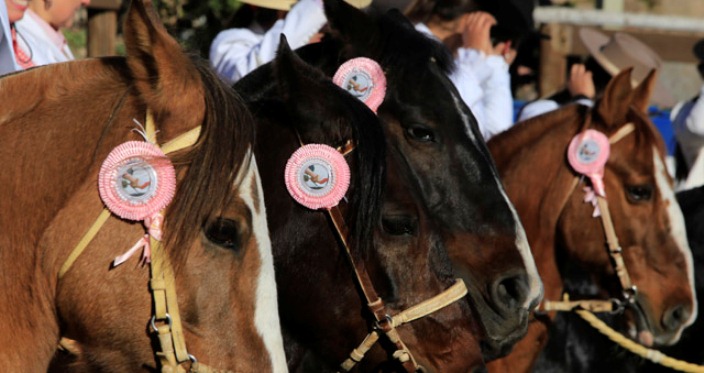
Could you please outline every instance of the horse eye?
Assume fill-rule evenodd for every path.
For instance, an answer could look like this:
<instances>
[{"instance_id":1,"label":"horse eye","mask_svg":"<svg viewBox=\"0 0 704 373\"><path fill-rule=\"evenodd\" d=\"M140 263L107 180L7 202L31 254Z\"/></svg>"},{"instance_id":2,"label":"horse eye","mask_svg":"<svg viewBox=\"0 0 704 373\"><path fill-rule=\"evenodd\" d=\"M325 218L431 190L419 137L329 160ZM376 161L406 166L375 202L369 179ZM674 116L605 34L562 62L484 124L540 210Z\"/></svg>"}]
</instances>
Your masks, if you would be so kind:
<instances>
[{"instance_id":1,"label":"horse eye","mask_svg":"<svg viewBox=\"0 0 704 373\"><path fill-rule=\"evenodd\" d=\"M653 191L653 187L650 185L640 185L636 186L629 186L626 188L628 200L633 203L649 201L652 197Z\"/></svg>"},{"instance_id":2,"label":"horse eye","mask_svg":"<svg viewBox=\"0 0 704 373\"><path fill-rule=\"evenodd\" d=\"M208 224L205 229L205 234L206 238L215 244L227 249L236 250L239 248L240 240L240 236L237 223L231 219L219 218L213 222Z\"/></svg>"},{"instance_id":3,"label":"horse eye","mask_svg":"<svg viewBox=\"0 0 704 373\"><path fill-rule=\"evenodd\" d=\"M383 216L382 219L382 227L385 232L391 235L414 235L417 230L417 224L416 220L408 216Z\"/></svg>"},{"instance_id":4,"label":"horse eye","mask_svg":"<svg viewBox=\"0 0 704 373\"><path fill-rule=\"evenodd\" d=\"M430 142L435 141L435 136L432 130L425 128L415 126L417 127L409 127L406 131L409 136L415 140L422 142Z\"/></svg>"}]
</instances>

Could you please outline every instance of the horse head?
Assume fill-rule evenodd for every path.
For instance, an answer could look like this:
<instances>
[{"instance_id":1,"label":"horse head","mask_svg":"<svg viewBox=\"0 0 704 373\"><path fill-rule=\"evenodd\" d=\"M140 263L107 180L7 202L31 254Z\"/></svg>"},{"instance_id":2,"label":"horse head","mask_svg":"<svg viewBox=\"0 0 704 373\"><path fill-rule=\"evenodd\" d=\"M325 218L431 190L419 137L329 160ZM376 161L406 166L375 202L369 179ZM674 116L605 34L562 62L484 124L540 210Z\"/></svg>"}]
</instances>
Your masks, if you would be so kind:
<instances>
[{"instance_id":1,"label":"horse head","mask_svg":"<svg viewBox=\"0 0 704 373\"><path fill-rule=\"evenodd\" d=\"M393 11L380 17L368 16L341 1L329 0L324 3L332 34L321 43L299 49L301 57L332 75L342 63L351 58L362 56L377 60L387 75L387 95L377 111L390 148L394 149L401 162L406 164L413 182L420 186L418 196L428 208L427 213L440 232L437 244L450 253L454 271L464 279L469 288L469 302L476 310L484 330L482 342L487 358L505 352L525 333L529 310L533 309L541 297L541 285L522 225L499 180L498 175L472 114L447 76L453 65L451 55L439 44L418 33L400 13Z\"/></svg>"},{"instance_id":2,"label":"horse head","mask_svg":"<svg viewBox=\"0 0 704 373\"><path fill-rule=\"evenodd\" d=\"M597 102L592 112L590 127L612 138L611 152L603 176L608 206L625 264L625 268L635 289L632 311L631 334L647 344L669 345L677 341L683 329L694 321L698 309L694 293L692 256L687 239L683 217L673 191L673 184L664 162L666 154L664 144L656 129L647 116L647 105L655 78L654 70L641 85L633 89L630 80L630 71L623 71L609 83L602 99ZM604 293L620 300L622 291L627 291L619 280L604 248L604 234L599 219L590 218L592 208L583 202L584 194L576 190L565 206L558 227L560 246L564 251L564 263L571 263L567 268L574 266ZM615 141L613 137L629 125L634 126L633 133ZM565 269L565 273L568 277L571 270Z\"/></svg>"},{"instance_id":3,"label":"horse head","mask_svg":"<svg viewBox=\"0 0 704 373\"><path fill-rule=\"evenodd\" d=\"M246 371L286 371L286 365L278 317L272 257L257 166L251 154L253 121L240 98L211 72L205 62L191 60L158 22L150 1L133 1L125 27L127 57L91 59L37 68L0 79L0 94L6 103L0 110L3 151L0 156L9 165L1 177L13 198L4 199L0 216L4 226L0 239L4 260L0 326L13 332L0 335L1 356L10 371L46 371L55 356L52 370L109 370L124 371L195 368L195 360L219 370ZM131 207L99 196L98 180L107 176L106 190L123 188L125 201L139 205L138 197L155 193L145 205L150 209L147 238L140 218L116 218L135 212ZM144 259L152 258L152 271L141 264L137 254L116 267L112 259L131 248L145 247ZM117 167L101 173L101 165L115 153L118 157ZM175 187L172 203L165 202L168 188ZM147 149L152 153L131 153L132 149ZM152 207L149 201L163 201ZM21 239L13 233L23 231Z\"/></svg>"},{"instance_id":4,"label":"horse head","mask_svg":"<svg viewBox=\"0 0 704 373\"><path fill-rule=\"evenodd\" d=\"M241 80L234 87L262 87L274 75L273 90L250 91L244 96L258 123L255 153L260 161L275 260L283 332L291 369L307 368L326 371L343 362L368 334L374 337L373 325L384 325L386 315L401 321L401 313L410 307L442 294L455 283L446 251L434 245L436 237L423 205L414 192L416 185L407 183L399 174L402 170L393 157L387 156L384 134L377 118L364 104L334 84L331 79L301 60L282 42L276 60ZM483 365L481 353L475 337L470 309L465 305L452 302L417 320L397 327L398 334L415 362L429 371L456 372L470 371ZM350 170L350 186L339 206L327 206L332 211L339 209L344 222L336 220L334 212L318 211L305 207L292 198L283 179L293 154L319 143L346 154L343 161ZM398 351L396 343L382 338L385 348L372 348L361 362L362 370L394 371L401 368L391 355ZM367 303L377 304L371 293L377 293L386 309L380 322Z\"/></svg>"},{"instance_id":5,"label":"horse head","mask_svg":"<svg viewBox=\"0 0 704 373\"><path fill-rule=\"evenodd\" d=\"M509 194L523 220L545 287L544 310L554 310L551 304L619 310L626 306L631 336L647 344L670 344L677 340L683 328L692 323L697 309L693 285L692 261L683 221L664 162L664 144L647 115L647 102L655 80L654 72L635 89L631 87L630 69L613 78L601 99L591 108L579 105L571 105L518 124L508 131L493 138L489 144ZM528 370L545 340L551 314L539 316L526 339L516 348L522 351L495 365L508 364L514 372ZM563 292L569 293L571 301L589 300L581 303L560 302Z\"/></svg>"}]
</instances>

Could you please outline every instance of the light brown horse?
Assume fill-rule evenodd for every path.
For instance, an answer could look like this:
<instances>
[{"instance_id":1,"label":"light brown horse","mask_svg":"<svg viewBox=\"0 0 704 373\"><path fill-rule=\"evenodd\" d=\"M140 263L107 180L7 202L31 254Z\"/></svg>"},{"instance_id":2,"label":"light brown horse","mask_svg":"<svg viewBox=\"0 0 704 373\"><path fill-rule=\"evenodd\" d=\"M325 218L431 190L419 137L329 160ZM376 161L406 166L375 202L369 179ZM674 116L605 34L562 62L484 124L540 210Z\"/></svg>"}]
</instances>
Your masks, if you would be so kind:
<instances>
[{"instance_id":1,"label":"light brown horse","mask_svg":"<svg viewBox=\"0 0 704 373\"><path fill-rule=\"evenodd\" d=\"M630 69L613 78L602 97L591 110L584 106L572 105L519 124L505 133L495 137L489 143L509 196L514 203L524 224L534 257L545 286L545 300L559 301L564 290L568 291L572 299L612 298L626 302L623 288L606 249L605 232L600 218L593 218L594 207L585 201L584 187L592 185L572 169L567 160L567 147L573 137L587 129L598 130L611 139L611 153L605 168L604 179L608 207L622 252L626 270L638 291L625 313L629 335L647 344L674 344L683 330L696 318L697 306L694 294L691 252L686 237L683 218L673 192L672 183L664 164L664 144L645 112L655 79L654 71L638 88L631 88ZM545 344L553 313L535 317L529 327L529 332L510 355L489 365L491 372L529 372L537 356Z\"/></svg>"},{"instance_id":2,"label":"light brown horse","mask_svg":"<svg viewBox=\"0 0 704 373\"><path fill-rule=\"evenodd\" d=\"M286 366L278 317L272 258L258 172L250 151L253 120L237 95L212 74L205 63L190 60L159 23L149 0L135 2L129 12L125 29L128 57L92 59L34 69L0 79L0 159L4 165L0 180L5 194L0 205L0 357L5 372L47 372L61 336L71 340L72 363L57 370L126 372L153 371L158 367L153 346L159 346L148 325L153 313L149 284L150 268L139 265L136 257L117 267L110 266L114 257L128 249L145 233L142 224L111 217L61 279L57 274L72 250L103 209L96 178L101 164L111 150L127 140L144 141L134 130L133 118L143 123L147 107L154 113L159 145L201 125L200 135L194 145L172 155L178 182L175 197L165 213L164 246L175 273L175 283L187 352L211 368L241 372L286 371Z\"/></svg>"}]
</instances>

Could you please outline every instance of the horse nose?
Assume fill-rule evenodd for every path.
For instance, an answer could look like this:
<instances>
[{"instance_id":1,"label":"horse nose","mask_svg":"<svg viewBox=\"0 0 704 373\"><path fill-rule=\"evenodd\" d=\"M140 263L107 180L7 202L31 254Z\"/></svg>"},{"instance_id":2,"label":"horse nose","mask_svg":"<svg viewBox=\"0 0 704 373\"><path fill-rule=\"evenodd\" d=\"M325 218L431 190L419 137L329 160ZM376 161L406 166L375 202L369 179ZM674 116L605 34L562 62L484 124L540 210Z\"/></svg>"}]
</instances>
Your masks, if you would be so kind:
<instances>
[{"instance_id":1,"label":"horse nose","mask_svg":"<svg viewBox=\"0 0 704 373\"><path fill-rule=\"evenodd\" d=\"M499 307L501 312L514 312L523 307L526 301L530 291L530 284L528 275L524 272L508 275L501 278L494 282L491 293L494 303Z\"/></svg>"},{"instance_id":2,"label":"horse nose","mask_svg":"<svg viewBox=\"0 0 704 373\"><path fill-rule=\"evenodd\" d=\"M680 304L672 307L664 312L661 322L664 329L671 332L676 331L684 325L689 319L692 313L691 309L688 305Z\"/></svg>"}]
</instances>

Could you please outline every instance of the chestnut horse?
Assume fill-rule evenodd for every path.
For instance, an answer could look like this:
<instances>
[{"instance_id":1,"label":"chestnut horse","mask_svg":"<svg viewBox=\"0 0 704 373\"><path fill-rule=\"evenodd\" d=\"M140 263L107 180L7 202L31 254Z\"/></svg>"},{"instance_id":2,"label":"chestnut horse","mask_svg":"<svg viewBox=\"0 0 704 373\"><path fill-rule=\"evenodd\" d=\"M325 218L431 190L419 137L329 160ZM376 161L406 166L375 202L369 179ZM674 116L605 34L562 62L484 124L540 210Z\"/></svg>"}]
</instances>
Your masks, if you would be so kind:
<instances>
[{"instance_id":1,"label":"chestnut horse","mask_svg":"<svg viewBox=\"0 0 704 373\"><path fill-rule=\"evenodd\" d=\"M405 165L408 181L415 185L416 198L427 208L426 217L434 226L434 245L449 252L455 272L463 278L469 289L469 303L480 319L482 331L481 342L487 358L505 353L527 330L528 310L534 308L539 301L542 289L522 226L499 181L497 172L471 113L446 75L452 69L452 58L444 47L421 34L397 11L378 17L369 16L340 0L326 0L325 5L331 33L324 41L301 48L297 52L305 61L319 68L332 77L341 64L352 58L363 56L377 61L386 73L387 86L386 97L377 112L388 144L400 163ZM271 67L263 67L236 84L237 90L256 97L270 88ZM413 231L418 218L413 212L384 218L394 220L398 231ZM281 289L283 302L288 291ZM297 297L293 293L288 296L293 300Z\"/></svg>"},{"instance_id":2,"label":"chestnut horse","mask_svg":"<svg viewBox=\"0 0 704 373\"><path fill-rule=\"evenodd\" d=\"M340 207L350 231L349 240L355 271L361 262L369 275L371 286L385 304L388 315L393 316L415 305L433 298L451 288L455 282L446 250L435 244L439 239L433 223L427 216L428 207L417 196L418 186L406 165L386 152L385 138L377 117L360 101L336 85L318 70L304 63L282 43L276 60L267 69L273 73L265 75L256 72L240 81L250 85L253 79L265 85L276 76L272 89L242 94L257 122L257 144L255 151L261 170L275 262L282 324L290 369L294 371L334 371L378 324L367 308L366 294L360 294L353 269L338 235L325 211L314 211L300 205L289 196L283 181L287 160L301 145L311 143L342 147L350 140L355 147L346 157L352 176L350 189ZM453 302L441 309L397 329L401 339L418 365L430 372L471 372L484 367L470 308L466 304ZM394 360L395 346L382 338L383 346L372 349L360 362L360 371L396 371L402 369ZM385 169L390 177L385 185Z\"/></svg>"},{"instance_id":3,"label":"chestnut horse","mask_svg":"<svg viewBox=\"0 0 704 373\"><path fill-rule=\"evenodd\" d=\"M609 372L627 373L632 372L654 373L659 372L672 372L672 369L645 360L636 355L621 348L593 328L577 315L572 313L560 313L554 320L555 325L550 331L550 338L546 347L536 363L536 372ZM704 186L678 192L676 196L685 220L688 240L693 254L695 287L698 303L704 293ZM704 364L704 351L701 347L704 336L704 321L700 313L694 323L683 331L681 338L675 345L658 348L658 350L670 357L698 365Z\"/></svg>"},{"instance_id":4,"label":"chestnut horse","mask_svg":"<svg viewBox=\"0 0 704 373\"><path fill-rule=\"evenodd\" d=\"M564 290L573 299L609 299L626 304L625 318L620 316L630 336L646 344L669 345L678 340L684 328L692 323L698 312L693 283L692 256L686 237L684 223L664 162L665 146L645 111L655 78L654 71L638 88L631 88L630 68L613 78L602 97L591 110L575 104L519 124L491 140L489 146L503 179L504 184L522 219L545 287L545 300L559 301ZM593 218L594 208L589 202L589 190L567 161L566 151L570 140L587 129L599 131L609 138L611 147L603 178L613 228L621 248L624 266L619 266L618 277L612 261L618 260L620 249L614 246L611 256L605 246L605 218ZM528 335L506 359L490 364L490 371L521 372L530 370L546 339L554 313L538 316L530 325ZM625 273L629 274L635 291L625 288L626 281L619 281ZM603 217L604 205L599 205Z\"/></svg>"},{"instance_id":5,"label":"chestnut horse","mask_svg":"<svg viewBox=\"0 0 704 373\"><path fill-rule=\"evenodd\" d=\"M0 358L7 372L46 372L63 336L71 365L54 367L59 371L154 372L163 361L159 356L172 357L152 333L149 319L157 312L150 293L150 271L135 258L112 269L113 258L126 250L145 234L143 225L110 216L73 265L64 267L70 253L103 209L97 185L99 167L112 149L129 140L144 142L132 120L144 123L147 107L154 115L159 145L201 126L196 142L171 156L178 179L175 196L165 215L163 247L173 268L178 308L169 294L167 299L174 339L178 339L175 309L180 310L185 359L177 353L174 359L186 369L205 364L214 369L244 372L287 371L278 316L271 249L257 168L251 153L254 122L240 99L210 71L203 61L192 62L158 22L150 1L134 1L127 17L125 35L128 56L77 61L29 70L0 79L0 156L5 166L0 178L7 196L0 203L0 266L0 329ZM165 322L151 319L160 332L169 330ZM152 245L152 259L156 260L158 245ZM155 293L160 286L157 278L151 281ZM200 362L191 364L189 354ZM68 270L60 277L60 267Z\"/></svg>"}]
</instances>

